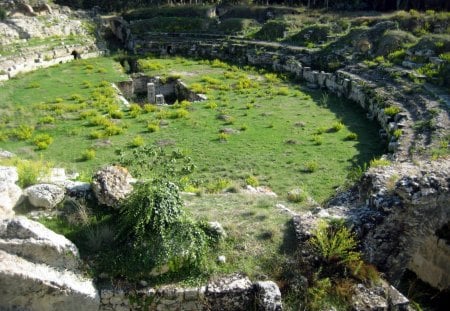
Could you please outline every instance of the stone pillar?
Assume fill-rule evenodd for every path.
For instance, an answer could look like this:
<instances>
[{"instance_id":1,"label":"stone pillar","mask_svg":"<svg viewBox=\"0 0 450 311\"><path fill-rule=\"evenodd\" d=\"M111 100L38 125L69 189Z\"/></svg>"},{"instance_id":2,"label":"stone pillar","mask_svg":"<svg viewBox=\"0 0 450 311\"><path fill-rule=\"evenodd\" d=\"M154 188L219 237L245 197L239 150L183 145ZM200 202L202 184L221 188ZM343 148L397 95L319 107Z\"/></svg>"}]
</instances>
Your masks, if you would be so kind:
<instances>
[{"instance_id":1,"label":"stone pillar","mask_svg":"<svg viewBox=\"0 0 450 311\"><path fill-rule=\"evenodd\" d=\"M156 104L159 105L163 105L165 104L164 95L160 94L156 95Z\"/></svg>"},{"instance_id":2,"label":"stone pillar","mask_svg":"<svg viewBox=\"0 0 450 311\"><path fill-rule=\"evenodd\" d=\"M156 95L155 84L153 83L147 83L147 87L148 99L149 103L154 104L155 104L156 100Z\"/></svg>"}]
</instances>

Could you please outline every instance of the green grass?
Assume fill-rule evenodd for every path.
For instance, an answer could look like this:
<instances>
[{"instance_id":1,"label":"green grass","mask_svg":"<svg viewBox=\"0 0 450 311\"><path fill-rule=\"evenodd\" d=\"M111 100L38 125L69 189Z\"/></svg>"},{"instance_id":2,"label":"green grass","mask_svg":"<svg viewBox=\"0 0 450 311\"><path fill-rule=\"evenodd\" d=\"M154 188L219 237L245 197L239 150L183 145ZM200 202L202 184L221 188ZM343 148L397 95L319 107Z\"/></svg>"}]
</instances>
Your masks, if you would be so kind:
<instances>
[{"instance_id":1,"label":"green grass","mask_svg":"<svg viewBox=\"0 0 450 311\"><path fill-rule=\"evenodd\" d=\"M120 107L108 83L125 79L118 65L110 57L72 62L45 69L5 82L0 95L0 133L10 138L0 142L0 148L17 153L19 157L50 160L56 165L83 172L91 172L100 166L116 161L116 149L133 148L131 143L138 134L148 144L162 145L168 148L182 150L192 158L197 167L192 177L192 184L203 187L220 179L229 180L243 186L248 175L255 176L261 185L268 186L282 196L286 196L288 191L300 185L317 201L325 200L334 193L335 188L343 184L350 168L355 165L361 165L383 152L377 137L377 126L365 119L363 111L353 104L329 94L326 105L320 104L323 94L319 91L309 91L281 79L274 80L265 72L247 68L242 69L219 62L197 61L180 58L150 60L152 66L146 66L148 74L166 76L179 75L184 82L206 93L209 101L190 105L145 109L138 113L134 110ZM45 150L38 150L30 139L18 140L10 132L24 124L35 127L33 135L48 134L54 141ZM322 133L320 145L312 139L318 128L328 129L331 124L339 124L340 131ZM95 150L95 157L85 162L84 150ZM303 169L312 161L318 164L314 172L307 172ZM41 87L30 89L25 87L37 81ZM358 139L352 140L344 139L351 133L356 133ZM41 122L45 116L52 116L52 123ZM226 127L226 140L218 134ZM120 115L121 119L111 119L111 111L116 117ZM286 140L297 143L287 145Z\"/></svg>"}]
</instances>

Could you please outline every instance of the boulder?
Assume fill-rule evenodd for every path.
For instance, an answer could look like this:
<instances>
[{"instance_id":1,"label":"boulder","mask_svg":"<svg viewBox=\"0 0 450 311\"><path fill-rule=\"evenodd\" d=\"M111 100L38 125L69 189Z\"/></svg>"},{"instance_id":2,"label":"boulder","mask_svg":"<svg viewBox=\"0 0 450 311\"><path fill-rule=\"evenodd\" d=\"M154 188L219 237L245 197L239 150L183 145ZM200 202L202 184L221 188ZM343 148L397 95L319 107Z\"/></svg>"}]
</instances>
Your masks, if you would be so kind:
<instances>
[{"instance_id":1,"label":"boulder","mask_svg":"<svg viewBox=\"0 0 450 311\"><path fill-rule=\"evenodd\" d=\"M14 216L13 208L20 203L22 196L22 190L18 186L13 183L1 182L0 180L0 218L10 217Z\"/></svg>"},{"instance_id":2,"label":"boulder","mask_svg":"<svg viewBox=\"0 0 450 311\"><path fill-rule=\"evenodd\" d=\"M133 189L131 183L133 179L127 169L119 166L107 166L96 173L93 178L92 187L95 195L99 203L105 205L112 207L117 208L121 200L131 193Z\"/></svg>"},{"instance_id":3,"label":"boulder","mask_svg":"<svg viewBox=\"0 0 450 311\"><path fill-rule=\"evenodd\" d=\"M251 310L253 306L253 285L250 280L246 277L237 274L231 276L222 278L209 283L206 287L205 297L210 308L210 310L222 310L220 311L231 310L236 311L243 310L241 311Z\"/></svg>"},{"instance_id":4,"label":"boulder","mask_svg":"<svg viewBox=\"0 0 450 311\"><path fill-rule=\"evenodd\" d=\"M259 281L254 284L255 288L255 300L256 310L263 311L281 311L282 309L281 293L277 284L271 281Z\"/></svg>"},{"instance_id":5,"label":"boulder","mask_svg":"<svg viewBox=\"0 0 450 311\"><path fill-rule=\"evenodd\" d=\"M25 189L25 194L26 194L31 205L38 208L52 209L64 199L65 195L65 190L58 186L50 184L37 184Z\"/></svg>"},{"instance_id":6,"label":"boulder","mask_svg":"<svg viewBox=\"0 0 450 311\"><path fill-rule=\"evenodd\" d=\"M10 152L6 150L0 149L0 158L5 158L5 159L9 158L13 158L15 155L15 154Z\"/></svg>"},{"instance_id":7,"label":"boulder","mask_svg":"<svg viewBox=\"0 0 450 311\"><path fill-rule=\"evenodd\" d=\"M354 294L352 297L352 310L359 311L383 311L388 310L388 303L385 297L385 292L383 287L379 286L371 288L367 288L362 284L358 284L354 289Z\"/></svg>"},{"instance_id":8,"label":"boulder","mask_svg":"<svg viewBox=\"0 0 450 311\"><path fill-rule=\"evenodd\" d=\"M12 254L17 255L34 262L45 264L62 269L76 269L79 264L79 255L77 247L73 243L63 236L58 234L48 229L43 225L37 222L28 219L24 217L16 217L11 219L4 219L0 221L0 249Z\"/></svg>"},{"instance_id":9,"label":"boulder","mask_svg":"<svg viewBox=\"0 0 450 311\"><path fill-rule=\"evenodd\" d=\"M17 169L14 167L4 166L0 166L0 182L16 183L18 180L18 176Z\"/></svg>"},{"instance_id":10,"label":"boulder","mask_svg":"<svg viewBox=\"0 0 450 311\"><path fill-rule=\"evenodd\" d=\"M93 281L89 279L85 279L71 271L58 270L44 264L33 263L15 255L0 250L0 291L1 295L0 304L0 310L22 310L45 311L58 311L56 310L75 311L97 311L100 305L100 301L98 293L94 286Z\"/></svg>"}]
</instances>

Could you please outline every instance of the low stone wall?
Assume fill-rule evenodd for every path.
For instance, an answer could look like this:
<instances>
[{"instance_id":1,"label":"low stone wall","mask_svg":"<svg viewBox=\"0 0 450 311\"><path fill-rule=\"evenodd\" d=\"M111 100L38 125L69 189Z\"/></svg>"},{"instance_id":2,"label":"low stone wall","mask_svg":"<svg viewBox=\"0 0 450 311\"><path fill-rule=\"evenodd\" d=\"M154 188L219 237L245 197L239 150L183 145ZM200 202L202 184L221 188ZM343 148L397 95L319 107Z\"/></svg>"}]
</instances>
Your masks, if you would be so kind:
<instances>
[{"instance_id":1,"label":"low stone wall","mask_svg":"<svg viewBox=\"0 0 450 311\"><path fill-rule=\"evenodd\" d=\"M30 72L41 68L45 68L56 65L56 64L68 62L74 60L74 56L70 53L77 51L81 54L81 58L91 58L106 54L105 51L101 51L93 44L87 46L79 45L66 46L49 50L43 51L30 52L30 53L23 55L0 58L0 81L4 81L12 78L18 74Z\"/></svg>"},{"instance_id":2,"label":"low stone wall","mask_svg":"<svg viewBox=\"0 0 450 311\"><path fill-rule=\"evenodd\" d=\"M157 289L151 288L144 288L136 290L112 289L100 289L101 304L100 311L120 311L141 309L145 310L170 311L182 310L185 311L215 311L245 311L249 310L274 311L282 311L281 294L276 284L270 281L252 283L247 277L237 275L226 277L209 283L205 286L189 288L181 288L166 286Z\"/></svg>"}]
</instances>

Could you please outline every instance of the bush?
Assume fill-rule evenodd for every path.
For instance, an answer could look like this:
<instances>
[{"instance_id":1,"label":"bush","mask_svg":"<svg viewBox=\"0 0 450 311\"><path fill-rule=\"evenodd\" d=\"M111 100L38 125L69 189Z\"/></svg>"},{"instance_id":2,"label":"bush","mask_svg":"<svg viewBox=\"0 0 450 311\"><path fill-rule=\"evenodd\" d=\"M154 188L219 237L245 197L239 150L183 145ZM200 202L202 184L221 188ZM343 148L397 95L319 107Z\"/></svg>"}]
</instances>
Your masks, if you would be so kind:
<instances>
[{"instance_id":1,"label":"bush","mask_svg":"<svg viewBox=\"0 0 450 311\"><path fill-rule=\"evenodd\" d=\"M18 183L20 187L25 188L32 185L37 183L39 179L49 174L50 170L50 164L43 161L38 161L18 160L15 166L17 167L18 177L19 178Z\"/></svg>"},{"instance_id":2,"label":"bush","mask_svg":"<svg viewBox=\"0 0 450 311\"><path fill-rule=\"evenodd\" d=\"M55 118L51 116L46 116L39 118L38 123L41 124L53 124L55 122Z\"/></svg>"},{"instance_id":3,"label":"bush","mask_svg":"<svg viewBox=\"0 0 450 311\"><path fill-rule=\"evenodd\" d=\"M349 133L345 138L344 140L349 141L353 141L357 140L358 136L356 133Z\"/></svg>"},{"instance_id":4,"label":"bush","mask_svg":"<svg viewBox=\"0 0 450 311\"><path fill-rule=\"evenodd\" d=\"M303 190L299 188L295 189L294 189L288 192L287 197L287 199L289 202L298 203L306 201L308 198L308 194Z\"/></svg>"},{"instance_id":5,"label":"bush","mask_svg":"<svg viewBox=\"0 0 450 311\"><path fill-rule=\"evenodd\" d=\"M39 134L34 137L33 142L38 148L39 150L43 150L48 148L49 145L53 142L53 138L48 134Z\"/></svg>"},{"instance_id":6,"label":"bush","mask_svg":"<svg viewBox=\"0 0 450 311\"><path fill-rule=\"evenodd\" d=\"M31 138L33 134L35 128L27 125L19 125L14 131L14 136L19 140L26 140Z\"/></svg>"},{"instance_id":7,"label":"bush","mask_svg":"<svg viewBox=\"0 0 450 311\"><path fill-rule=\"evenodd\" d=\"M389 116L393 116L397 114L398 114L401 110L402 109L396 106L391 106L384 108L384 113Z\"/></svg>"},{"instance_id":8,"label":"bush","mask_svg":"<svg viewBox=\"0 0 450 311\"><path fill-rule=\"evenodd\" d=\"M177 271L183 267L198 267L202 265L207 249L207 236L198 224L186 217L182 208L182 201L179 195L179 189L175 184L165 181L156 180L149 182L136 184L132 193L122 205L118 219L119 229L116 239L120 245L124 245L122 250L123 260L121 270L123 275L136 276L147 275L151 271L157 270L166 264L170 271Z\"/></svg>"},{"instance_id":9,"label":"bush","mask_svg":"<svg viewBox=\"0 0 450 311\"><path fill-rule=\"evenodd\" d=\"M344 124L341 122L335 122L332 126L328 131L331 132L337 132L343 129L344 128Z\"/></svg>"},{"instance_id":10,"label":"bush","mask_svg":"<svg viewBox=\"0 0 450 311\"><path fill-rule=\"evenodd\" d=\"M378 158L380 159L372 159L370 162L370 167L381 167L388 166L392 163L388 160L383 158Z\"/></svg>"},{"instance_id":11,"label":"bush","mask_svg":"<svg viewBox=\"0 0 450 311\"><path fill-rule=\"evenodd\" d=\"M256 187L259 186L259 181L255 176L251 175L249 176L245 179L246 184L252 186L252 187Z\"/></svg>"},{"instance_id":12,"label":"bush","mask_svg":"<svg viewBox=\"0 0 450 311\"><path fill-rule=\"evenodd\" d=\"M93 149L87 149L82 153L81 160L84 161L88 161L94 159L96 156L96 151Z\"/></svg>"},{"instance_id":13,"label":"bush","mask_svg":"<svg viewBox=\"0 0 450 311\"><path fill-rule=\"evenodd\" d=\"M119 110L114 110L116 111L110 111L109 114L112 119L122 119L124 115L124 113L123 112Z\"/></svg>"},{"instance_id":14,"label":"bush","mask_svg":"<svg viewBox=\"0 0 450 311\"><path fill-rule=\"evenodd\" d=\"M322 261L326 264L346 264L351 262L360 261L360 254L356 252L357 242L355 236L342 223L338 222L329 224L323 220L312 233L312 237L309 241L310 245L314 248Z\"/></svg>"},{"instance_id":15,"label":"bush","mask_svg":"<svg viewBox=\"0 0 450 311\"><path fill-rule=\"evenodd\" d=\"M94 130L89 133L89 138L94 139L99 139L103 137L104 137L104 133L102 131Z\"/></svg>"},{"instance_id":16,"label":"bush","mask_svg":"<svg viewBox=\"0 0 450 311\"><path fill-rule=\"evenodd\" d=\"M322 145L323 143L323 137L321 135L317 135L317 134L313 136L313 139L312 139L316 146L317 145Z\"/></svg>"},{"instance_id":17,"label":"bush","mask_svg":"<svg viewBox=\"0 0 450 311\"><path fill-rule=\"evenodd\" d=\"M123 128L113 124L109 124L111 125L106 126L104 130L106 136L110 136L121 135L119 134L123 133Z\"/></svg>"},{"instance_id":18,"label":"bush","mask_svg":"<svg viewBox=\"0 0 450 311\"><path fill-rule=\"evenodd\" d=\"M155 121L148 123L147 128L150 133L156 132L160 130L159 122L153 122Z\"/></svg>"},{"instance_id":19,"label":"bush","mask_svg":"<svg viewBox=\"0 0 450 311\"><path fill-rule=\"evenodd\" d=\"M304 171L308 173L312 173L316 171L319 167L319 164L315 161L309 161L311 162L307 162L305 166Z\"/></svg>"},{"instance_id":20,"label":"bush","mask_svg":"<svg viewBox=\"0 0 450 311\"><path fill-rule=\"evenodd\" d=\"M138 135L139 136L134 137L131 143L131 146L134 147L138 147L143 145L144 143L144 138L142 136Z\"/></svg>"},{"instance_id":21,"label":"bush","mask_svg":"<svg viewBox=\"0 0 450 311\"><path fill-rule=\"evenodd\" d=\"M206 191L209 193L218 193L223 191L232 185L232 183L231 181L227 179L219 178L219 179L208 183L206 186Z\"/></svg>"},{"instance_id":22,"label":"bush","mask_svg":"<svg viewBox=\"0 0 450 311\"><path fill-rule=\"evenodd\" d=\"M222 132L223 133L219 133L218 136L218 140L221 142L227 142L229 138L230 135L226 133Z\"/></svg>"}]
</instances>

